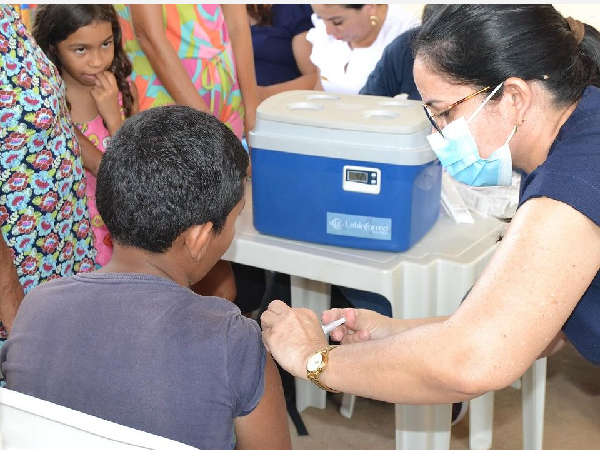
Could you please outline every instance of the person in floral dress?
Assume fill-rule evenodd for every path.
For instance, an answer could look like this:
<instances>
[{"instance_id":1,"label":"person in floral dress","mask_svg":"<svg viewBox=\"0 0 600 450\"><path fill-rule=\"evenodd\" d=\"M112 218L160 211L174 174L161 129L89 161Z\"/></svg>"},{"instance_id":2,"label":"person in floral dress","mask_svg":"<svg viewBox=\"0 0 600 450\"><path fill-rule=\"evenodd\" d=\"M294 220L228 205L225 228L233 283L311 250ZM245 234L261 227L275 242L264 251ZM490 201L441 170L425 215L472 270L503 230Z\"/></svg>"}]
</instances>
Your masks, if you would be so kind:
<instances>
[{"instance_id":1,"label":"person in floral dress","mask_svg":"<svg viewBox=\"0 0 600 450\"><path fill-rule=\"evenodd\" d=\"M89 272L95 268L95 255L85 193L86 186L80 148L69 114L63 82L56 69L36 43L12 6L5 4L0 6L0 226L2 234L0 241L0 347L6 338L24 294L40 283L81 272Z\"/></svg>"}]
</instances>

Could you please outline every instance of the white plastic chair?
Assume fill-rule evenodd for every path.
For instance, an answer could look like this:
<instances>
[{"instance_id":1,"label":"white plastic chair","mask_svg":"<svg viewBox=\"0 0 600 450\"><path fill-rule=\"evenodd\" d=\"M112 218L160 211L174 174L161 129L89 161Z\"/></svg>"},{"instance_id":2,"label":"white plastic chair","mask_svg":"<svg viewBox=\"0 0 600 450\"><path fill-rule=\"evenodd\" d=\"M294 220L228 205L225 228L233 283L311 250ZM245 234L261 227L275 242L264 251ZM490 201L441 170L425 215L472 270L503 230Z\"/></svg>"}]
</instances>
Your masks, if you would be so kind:
<instances>
[{"instance_id":1,"label":"white plastic chair","mask_svg":"<svg viewBox=\"0 0 600 450\"><path fill-rule=\"evenodd\" d=\"M194 450L194 447L159 436L124 426L27 395L4 388L0 388L0 450L132 450L136 449L157 450Z\"/></svg>"},{"instance_id":2,"label":"white plastic chair","mask_svg":"<svg viewBox=\"0 0 600 450\"><path fill-rule=\"evenodd\" d=\"M522 392L523 450L542 450L546 379L546 371L547 361L545 357L537 360L517 382L513 383L513 387L521 388ZM469 402L469 444L471 450L489 450L492 446L494 392L489 392ZM346 418L351 418L354 410L356 396L344 393L339 413Z\"/></svg>"}]
</instances>

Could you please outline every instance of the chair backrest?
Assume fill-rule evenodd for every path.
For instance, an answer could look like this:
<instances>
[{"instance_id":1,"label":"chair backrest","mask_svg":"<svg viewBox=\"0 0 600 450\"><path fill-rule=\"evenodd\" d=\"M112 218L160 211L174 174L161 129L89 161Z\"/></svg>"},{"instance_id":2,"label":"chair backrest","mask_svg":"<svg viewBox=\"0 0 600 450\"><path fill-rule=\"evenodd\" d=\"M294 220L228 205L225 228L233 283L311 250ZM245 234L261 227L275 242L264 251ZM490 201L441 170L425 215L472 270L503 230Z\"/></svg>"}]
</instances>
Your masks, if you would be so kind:
<instances>
[{"instance_id":1,"label":"chair backrest","mask_svg":"<svg viewBox=\"0 0 600 450\"><path fill-rule=\"evenodd\" d=\"M78 450L82 449L91 450L190 450L195 449L188 445L118 424L5 388L0 388L0 450Z\"/></svg>"}]
</instances>

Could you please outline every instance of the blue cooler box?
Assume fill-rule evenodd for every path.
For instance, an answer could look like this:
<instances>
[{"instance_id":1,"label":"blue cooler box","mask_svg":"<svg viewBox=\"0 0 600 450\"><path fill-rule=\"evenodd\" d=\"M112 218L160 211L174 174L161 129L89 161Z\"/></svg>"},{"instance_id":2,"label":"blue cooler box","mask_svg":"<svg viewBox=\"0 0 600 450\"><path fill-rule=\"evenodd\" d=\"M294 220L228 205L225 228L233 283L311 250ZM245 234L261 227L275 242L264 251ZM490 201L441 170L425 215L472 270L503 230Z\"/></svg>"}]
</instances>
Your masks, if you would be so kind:
<instances>
[{"instance_id":1,"label":"blue cooler box","mask_svg":"<svg viewBox=\"0 0 600 450\"><path fill-rule=\"evenodd\" d=\"M337 246L398 252L406 251L427 233L439 218L442 168L425 137L432 131L420 102L386 97L334 94L312 91L289 91L270 97L258 107L255 129L250 132L252 171L252 198L254 226L261 233L292 239Z\"/></svg>"}]
</instances>

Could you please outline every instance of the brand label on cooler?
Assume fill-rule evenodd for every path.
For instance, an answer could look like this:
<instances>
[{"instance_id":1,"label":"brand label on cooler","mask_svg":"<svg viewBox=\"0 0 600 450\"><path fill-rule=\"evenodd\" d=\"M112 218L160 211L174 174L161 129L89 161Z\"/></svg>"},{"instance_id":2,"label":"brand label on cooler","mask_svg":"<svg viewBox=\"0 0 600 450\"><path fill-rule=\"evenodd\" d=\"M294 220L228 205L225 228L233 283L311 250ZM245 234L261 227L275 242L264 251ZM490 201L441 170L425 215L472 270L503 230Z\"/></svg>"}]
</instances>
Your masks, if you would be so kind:
<instances>
[{"instance_id":1,"label":"brand label on cooler","mask_svg":"<svg viewBox=\"0 0 600 450\"><path fill-rule=\"evenodd\" d=\"M343 214L332 212L327 212L327 234L350 236L369 239L388 240L392 240L392 220L389 218L383 218Z\"/></svg>"}]
</instances>

